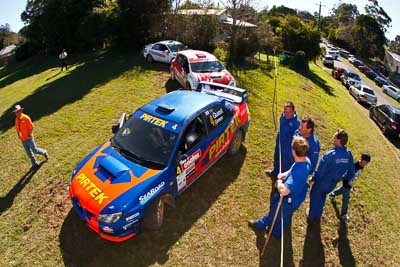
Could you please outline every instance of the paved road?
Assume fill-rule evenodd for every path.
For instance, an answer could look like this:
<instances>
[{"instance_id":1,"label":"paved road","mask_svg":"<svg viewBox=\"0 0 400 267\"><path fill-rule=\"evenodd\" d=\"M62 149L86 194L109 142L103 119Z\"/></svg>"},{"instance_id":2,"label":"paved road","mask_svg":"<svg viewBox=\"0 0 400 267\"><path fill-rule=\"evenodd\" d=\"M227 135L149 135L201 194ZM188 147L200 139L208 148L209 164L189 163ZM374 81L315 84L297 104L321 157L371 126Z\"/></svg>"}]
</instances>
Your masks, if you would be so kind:
<instances>
[{"instance_id":1,"label":"paved road","mask_svg":"<svg viewBox=\"0 0 400 267\"><path fill-rule=\"evenodd\" d=\"M368 78L362 73L354 66L345 59L343 57L339 57L338 60L335 60L334 65L336 67L340 67L345 69L349 69L353 71L358 74L361 77L362 83L373 89L378 99L378 105L383 104L389 104L393 105L392 101L390 100L390 96L387 95L383 93L382 89L376 85L374 81L372 81Z\"/></svg>"}]
</instances>

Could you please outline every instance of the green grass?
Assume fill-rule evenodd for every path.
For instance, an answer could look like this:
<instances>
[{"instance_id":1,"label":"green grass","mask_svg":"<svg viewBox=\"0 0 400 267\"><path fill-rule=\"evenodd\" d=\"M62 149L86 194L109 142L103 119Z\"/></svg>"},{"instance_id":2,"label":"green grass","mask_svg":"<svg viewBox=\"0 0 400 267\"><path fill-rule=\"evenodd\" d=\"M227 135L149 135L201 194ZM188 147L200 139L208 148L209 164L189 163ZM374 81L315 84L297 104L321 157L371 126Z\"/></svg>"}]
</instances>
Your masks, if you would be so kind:
<instances>
[{"instance_id":1,"label":"green grass","mask_svg":"<svg viewBox=\"0 0 400 267\"><path fill-rule=\"evenodd\" d=\"M156 232L146 232L124 243L116 244L101 239L80 221L71 208L66 187L72 170L79 161L95 147L111 136L110 126L122 112L132 112L145 103L176 88L177 84L169 80L169 69L167 65L145 63L142 57L134 53L103 53L76 55L70 59L72 65L68 71L60 73L53 59L37 59L0 68L0 164L2 171L0 182L0 266L55 266L59 265L128 266L166 265L171 266L273 266L279 264L280 242L272 238L266 257L259 261L259 251L264 239L247 228L247 219L261 217L268 209L271 181L264 173L264 169L271 166L276 132L273 121L272 103L274 84L272 67L263 63L250 63L235 67L233 71L240 85L249 90L249 107L252 119L247 140L239 155L223 158L177 200L177 209L167 209L163 228ZM353 190L349 209L352 220L346 226L337 219L334 205L326 204L320 230L307 227L304 214L309 198L294 216L291 228L285 235L285 264L298 266L302 258L304 266L314 266L318 263L328 265L391 266L400 265L400 242L397 237L400 232L399 161L399 146L395 141L389 142L367 116L367 110L356 103L344 88L318 65L311 64L311 72L307 77L279 66L277 84L279 114L285 101L294 101L299 116L312 115L317 121L316 133L321 143L321 152L330 149L331 138L336 128L343 127L350 133L349 147L356 157L367 149L374 157ZM15 133L11 110L15 104L21 104L34 121L36 127L34 133L38 145L49 150L50 158L36 173L25 175L31 165Z\"/></svg>"}]
</instances>

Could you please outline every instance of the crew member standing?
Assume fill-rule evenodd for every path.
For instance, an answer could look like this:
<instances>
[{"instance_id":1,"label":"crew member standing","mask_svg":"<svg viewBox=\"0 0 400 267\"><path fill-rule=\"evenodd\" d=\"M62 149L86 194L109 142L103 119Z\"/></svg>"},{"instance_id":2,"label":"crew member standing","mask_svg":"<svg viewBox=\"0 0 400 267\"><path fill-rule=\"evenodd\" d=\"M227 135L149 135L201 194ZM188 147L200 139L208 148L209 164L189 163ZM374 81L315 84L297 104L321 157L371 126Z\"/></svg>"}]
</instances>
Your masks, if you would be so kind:
<instances>
[{"instance_id":1,"label":"crew member standing","mask_svg":"<svg viewBox=\"0 0 400 267\"><path fill-rule=\"evenodd\" d=\"M22 144L27 154L30 159L32 164L32 168L35 168L39 166L34 155L35 154L39 154L44 156L48 161L48 152L45 150L36 146L32 133L34 126L29 116L23 113L23 109L20 105L16 105L13 111L16 115L15 124L16 130L19 138L22 142Z\"/></svg>"},{"instance_id":2,"label":"crew member standing","mask_svg":"<svg viewBox=\"0 0 400 267\"><path fill-rule=\"evenodd\" d=\"M65 50L64 48L60 54L59 53L59 58L61 61L61 72L63 69L64 66L66 70L68 70L67 61L67 59L66 61L68 55Z\"/></svg>"},{"instance_id":3,"label":"crew member standing","mask_svg":"<svg viewBox=\"0 0 400 267\"><path fill-rule=\"evenodd\" d=\"M371 157L369 153L365 152L361 154L361 158L357 161L355 163L355 174L354 178L351 179L347 181L348 180L343 180L343 184L339 187L332 191L329 195L331 202L335 202L335 197L342 194L343 196L342 204L341 217L344 220L350 220L350 218L348 214L348 206L350 197L350 193L351 189L363 170L365 166L367 166L370 161L371 161Z\"/></svg>"},{"instance_id":4,"label":"crew member standing","mask_svg":"<svg viewBox=\"0 0 400 267\"><path fill-rule=\"evenodd\" d=\"M286 102L284 106L284 110L280 118L280 124L278 133L276 139L275 149L274 156L274 164L273 169L266 170L267 175L271 176L276 177L280 171L285 172L290 168L293 163L293 159L291 156L291 143L293 136L294 132L299 128L300 122L298 118L296 113L294 104L291 102ZM280 158L282 159L281 170L280 169Z\"/></svg>"},{"instance_id":5,"label":"crew member standing","mask_svg":"<svg viewBox=\"0 0 400 267\"><path fill-rule=\"evenodd\" d=\"M318 139L314 133L315 123L312 117L310 116L305 116L301 121L299 129L294 133L294 136L300 136L305 137L309 145L309 148L307 156L309 159L311 163L311 168L310 173L311 175L314 171L317 165L320 151L320 145ZM294 163L294 159L292 158L292 159Z\"/></svg>"},{"instance_id":6,"label":"crew member standing","mask_svg":"<svg viewBox=\"0 0 400 267\"><path fill-rule=\"evenodd\" d=\"M332 142L335 148L325 153L321 159L317 169L312 178L313 185L310 194L310 206L307 212L307 221L310 223L321 218L322 217L323 209L326 199L326 195L330 193L335 187L339 180L348 180L354 178L354 165L352 153L345 146L348 140L348 135L343 129L338 129L335 133Z\"/></svg>"},{"instance_id":7,"label":"crew member standing","mask_svg":"<svg viewBox=\"0 0 400 267\"><path fill-rule=\"evenodd\" d=\"M308 189L307 178L310 172L311 164L307 156L309 146L307 140L303 137L294 137L292 143L292 152L295 162L287 172L281 173L278 175L277 186L277 191L271 199L270 202L270 211L263 217L256 220L249 220L248 225L255 230L264 230L271 225L281 196L283 196L282 204L277 217L280 218L280 214L283 209L283 228L286 229L290 223L294 212L298 209L301 204L305 199ZM273 236L280 238L281 236L281 223L276 223L271 231Z\"/></svg>"}]
</instances>

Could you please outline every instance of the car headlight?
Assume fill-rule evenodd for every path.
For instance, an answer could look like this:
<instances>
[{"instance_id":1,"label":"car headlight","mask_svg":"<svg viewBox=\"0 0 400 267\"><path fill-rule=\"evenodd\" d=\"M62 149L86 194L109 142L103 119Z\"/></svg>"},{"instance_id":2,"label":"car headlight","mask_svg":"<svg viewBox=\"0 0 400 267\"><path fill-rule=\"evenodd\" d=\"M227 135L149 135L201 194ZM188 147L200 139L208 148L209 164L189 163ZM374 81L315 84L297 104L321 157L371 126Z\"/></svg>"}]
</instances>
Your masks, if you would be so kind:
<instances>
[{"instance_id":1,"label":"car headlight","mask_svg":"<svg viewBox=\"0 0 400 267\"><path fill-rule=\"evenodd\" d=\"M116 212L118 213L106 214L101 214L97 216L97 220L102 222L109 223L114 223L116 222L122 217L123 213L121 212Z\"/></svg>"}]
</instances>

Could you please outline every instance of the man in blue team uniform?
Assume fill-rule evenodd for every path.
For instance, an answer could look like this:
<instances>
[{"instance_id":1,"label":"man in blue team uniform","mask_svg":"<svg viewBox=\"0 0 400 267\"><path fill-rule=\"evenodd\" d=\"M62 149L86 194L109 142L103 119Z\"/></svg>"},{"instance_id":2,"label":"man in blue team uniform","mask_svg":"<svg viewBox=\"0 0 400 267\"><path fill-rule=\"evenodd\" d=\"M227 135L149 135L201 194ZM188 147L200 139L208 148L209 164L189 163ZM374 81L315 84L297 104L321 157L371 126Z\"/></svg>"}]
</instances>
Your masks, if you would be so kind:
<instances>
[{"instance_id":1,"label":"man in blue team uniform","mask_svg":"<svg viewBox=\"0 0 400 267\"><path fill-rule=\"evenodd\" d=\"M311 175L314 171L317 165L320 151L320 145L318 139L315 135L314 133L315 123L311 116L305 116L301 121L299 129L295 131L294 136L300 136L304 137L307 141L309 145L309 148L307 156L309 159L311 163L311 168L310 173ZM294 161L293 156L289 155L291 156L292 164Z\"/></svg>"},{"instance_id":2,"label":"man in blue team uniform","mask_svg":"<svg viewBox=\"0 0 400 267\"><path fill-rule=\"evenodd\" d=\"M293 160L291 156L291 143L294 132L299 128L300 122L295 111L295 105L291 102L286 102L284 106L284 110L280 118L280 124L278 133L276 138L276 142L274 156L274 166L272 170L266 170L267 174L275 177L278 175L279 171L284 172L288 170L291 166L293 164ZM280 153L282 158L281 171L280 168Z\"/></svg>"},{"instance_id":3,"label":"man in blue team uniform","mask_svg":"<svg viewBox=\"0 0 400 267\"><path fill-rule=\"evenodd\" d=\"M365 152L361 154L361 158L357 161L356 161L354 165L355 167L355 173L354 178L353 178L349 180L343 180L343 184L339 187L332 191L329 195L331 201L335 203L335 197L342 194L343 196L341 215L342 220L350 220L350 218L348 214L348 205L350 197L350 193L351 189L355 182L357 180L364 168L371 161L371 157L369 153Z\"/></svg>"},{"instance_id":4,"label":"man in blue team uniform","mask_svg":"<svg viewBox=\"0 0 400 267\"><path fill-rule=\"evenodd\" d=\"M355 173L352 153L345 146L348 140L348 135L343 129L338 129L334 135L332 141L334 148L324 154L312 179L313 185L310 194L310 205L307 216L307 221L310 223L315 220L319 220L322 216L324 206L327 194L333 190L339 180L348 180L353 178Z\"/></svg>"},{"instance_id":5,"label":"man in blue team uniform","mask_svg":"<svg viewBox=\"0 0 400 267\"><path fill-rule=\"evenodd\" d=\"M292 152L295 162L287 172L281 173L278 175L277 186L277 191L270 201L270 212L263 217L256 220L249 220L248 225L255 230L264 230L271 225L280 199L280 195L283 196L282 205L277 217L280 218L280 214L283 210L283 228L286 229L291 221L293 213L297 210L305 198L308 190L307 178L310 172L311 164L309 160L306 156L308 151L308 144L305 138L301 137L294 137L292 143ZM281 223L277 222L272 230L273 235L279 238L281 237Z\"/></svg>"}]
</instances>

